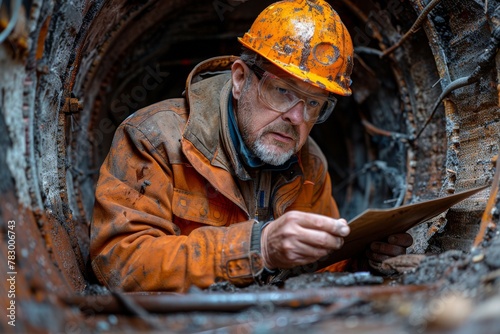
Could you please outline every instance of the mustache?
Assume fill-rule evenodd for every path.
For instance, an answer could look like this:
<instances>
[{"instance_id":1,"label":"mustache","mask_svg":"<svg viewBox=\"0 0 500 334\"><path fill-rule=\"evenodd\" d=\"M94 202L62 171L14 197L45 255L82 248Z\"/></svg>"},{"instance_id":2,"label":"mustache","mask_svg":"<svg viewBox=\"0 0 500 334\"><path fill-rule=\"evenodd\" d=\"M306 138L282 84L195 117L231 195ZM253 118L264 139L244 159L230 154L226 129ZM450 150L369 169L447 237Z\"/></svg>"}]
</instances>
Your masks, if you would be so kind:
<instances>
[{"instance_id":1,"label":"mustache","mask_svg":"<svg viewBox=\"0 0 500 334\"><path fill-rule=\"evenodd\" d=\"M278 132L283 133L289 136L294 140L297 141L299 137L299 136L298 132L294 126L288 123L279 123L281 124L272 125L267 128L264 132L264 134L267 134L273 132Z\"/></svg>"}]
</instances>

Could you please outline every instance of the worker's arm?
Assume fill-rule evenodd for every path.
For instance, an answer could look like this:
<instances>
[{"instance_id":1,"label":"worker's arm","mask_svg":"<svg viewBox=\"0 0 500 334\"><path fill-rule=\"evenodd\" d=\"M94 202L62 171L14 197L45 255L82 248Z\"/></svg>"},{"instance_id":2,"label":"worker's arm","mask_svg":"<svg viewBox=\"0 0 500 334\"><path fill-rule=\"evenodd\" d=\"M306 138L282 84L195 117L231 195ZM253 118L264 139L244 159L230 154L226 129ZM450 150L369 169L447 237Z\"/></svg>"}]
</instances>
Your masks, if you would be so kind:
<instances>
[{"instance_id":1,"label":"worker's arm","mask_svg":"<svg viewBox=\"0 0 500 334\"><path fill-rule=\"evenodd\" d=\"M242 278L239 272L248 272L250 243L251 232L254 225L254 221L246 221L228 226L205 226L194 229L189 235L182 235L179 226L174 223L173 207L178 206L177 210L190 210L189 203L176 200L173 179L174 168L181 168L178 164L174 166L159 153L163 148L155 147L136 127L129 125L122 125L117 130L112 148L102 167L96 191L96 199L92 224L90 249L93 268L100 282L111 288L118 288L128 291L185 291L192 285L204 288L218 280L228 280L237 285L250 284L253 280L251 276ZM227 275L234 273L234 280ZM194 214L199 214L199 207Z\"/></svg>"}]
</instances>

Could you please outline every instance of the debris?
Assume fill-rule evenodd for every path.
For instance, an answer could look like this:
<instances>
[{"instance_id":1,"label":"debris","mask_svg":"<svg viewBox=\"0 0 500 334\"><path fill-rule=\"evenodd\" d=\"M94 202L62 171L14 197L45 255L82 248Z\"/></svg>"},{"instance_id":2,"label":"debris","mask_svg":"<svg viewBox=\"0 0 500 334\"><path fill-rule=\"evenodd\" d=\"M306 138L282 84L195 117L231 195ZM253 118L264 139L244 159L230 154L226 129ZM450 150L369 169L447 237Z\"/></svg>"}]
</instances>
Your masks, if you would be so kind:
<instances>
[{"instance_id":1,"label":"debris","mask_svg":"<svg viewBox=\"0 0 500 334\"><path fill-rule=\"evenodd\" d=\"M454 294L437 297L430 301L429 306L428 322L427 325L430 330L448 330L458 328L465 322L472 310L472 301L468 298L463 297L465 296Z\"/></svg>"},{"instance_id":2,"label":"debris","mask_svg":"<svg viewBox=\"0 0 500 334\"><path fill-rule=\"evenodd\" d=\"M473 255L472 260L472 261L476 263L476 262L480 262L484 260L484 253L480 252L482 253L480 253Z\"/></svg>"},{"instance_id":3,"label":"debris","mask_svg":"<svg viewBox=\"0 0 500 334\"><path fill-rule=\"evenodd\" d=\"M401 255L396 257L390 258L382 262L379 269L380 272L386 275L401 274L409 271L416 268L420 263L426 256L422 254L407 254Z\"/></svg>"},{"instance_id":4,"label":"debris","mask_svg":"<svg viewBox=\"0 0 500 334\"><path fill-rule=\"evenodd\" d=\"M285 289L297 290L311 288L320 288L338 286L352 286L371 285L382 284L384 280L382 277L373 275L367 272L343 273L324 272L322 273L318 273L304 274L300 276L290 278L285 281Z\"/></svg>"}]
</instances>

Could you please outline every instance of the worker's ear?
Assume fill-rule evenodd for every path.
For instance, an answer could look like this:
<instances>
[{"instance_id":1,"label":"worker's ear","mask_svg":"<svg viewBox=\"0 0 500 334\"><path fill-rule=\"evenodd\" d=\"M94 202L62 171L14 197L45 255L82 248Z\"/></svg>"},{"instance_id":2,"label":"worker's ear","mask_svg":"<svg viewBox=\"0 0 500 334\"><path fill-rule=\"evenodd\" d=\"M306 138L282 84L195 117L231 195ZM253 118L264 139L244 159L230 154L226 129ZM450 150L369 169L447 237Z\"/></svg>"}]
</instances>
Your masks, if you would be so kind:
<instances>
[{"instance_id":1,"label":"worker's ear","mask_svg":"<svg viewBox=\"0 0 500 334\"><path fill-rule=\"evenodd\" d=\"M238 99L241 95L242 91L244 87L247 76L250 70L247 66L242 60L239 59L233 62L231 69L232 81L233 84L232 89L233 98Z\"/></svg>"}]
</instances>

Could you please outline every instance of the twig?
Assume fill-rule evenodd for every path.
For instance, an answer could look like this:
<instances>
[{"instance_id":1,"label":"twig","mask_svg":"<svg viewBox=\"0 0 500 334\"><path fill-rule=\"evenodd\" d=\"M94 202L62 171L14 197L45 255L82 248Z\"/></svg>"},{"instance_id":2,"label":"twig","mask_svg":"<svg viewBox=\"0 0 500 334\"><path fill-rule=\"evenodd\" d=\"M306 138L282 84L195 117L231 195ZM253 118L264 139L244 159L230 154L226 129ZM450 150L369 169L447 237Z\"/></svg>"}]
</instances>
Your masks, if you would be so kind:
<instances>
[{"instance_id":1,"label":"twig","mask_svg":"<svg viewBox=\"0 0 500 334\"><path fill-rule=\"evenodd\" d=\"M358 63L371 75L374 77L376 77L376 74L374 70L370 68L362 58L356 54L355 53L355 58Z\"/></svg>"},{"instance_id":2,"label":"twig","mask_svg":"<svg viewBox=\"0 0 500 334\"><path fill-rule=\"evenodd\" d=\"M468 85L472 83L473 82L469 83L469 78L471 77L462 77L452 82L444 88L444 89L438 98L435 102L431 110L431 112L429 116L423 126L416 135L415 140L418 139L421 134L427 126L429 124L443 99L447 96L453 91L457 89Z\"/></svg>"},{"instance_id":3,"label":"twig","mask_svg":"<svg viewBox=\"0 0 500 334\"><path fill-rule=\"evenodd\" d=\"M408 32L400 38L400 40L390 47L383 52L382 57L386 56L391 53L397 48L413 34L417 31L422 23L423 23L427 16L430 12L441 0L432 0L423 10L419 15L414 23Z\"/></svg>"},{"instance_id":4,"label":"twig","mask_svg":"<svg viewBox=\"0 0 500 334\"><path fill-rule=\"evenodd\" d=\"M383 53L381 50L376 49L368 47L358 46L354 48L355 53L360 54L358 53L363 53L377 56L382 57Z\"/></svg>"},{"instance_id":5,"label":"twig","mask_svg":"<svg viewBox=\"0 0 500 334\"><path fill-rule=\"evenodd\" d=\"M429 124L442 100L453 91L459 88L475 83L488 71L492 64L497 52L497 50L500 44L500 25L492 33L489 44L479 59L478 64L472 74L466 77L460 78L452 82L444 88L443 92L440 95L434 105L428 118L423 126L416 136L414 140L418 139L421 134L428 124Z\"/></svg>"},{"instance_id":6,"label":"twig","mask_svg":"<svg viewBox=\"0 0 500 334\"><path fill-rule=\"evenodd\" d=\"M397 139L404 142L408 140L409 136L405 134L390 131L378 128L367 120L364 116L360 114L361 122L362 124L365 128L368 133L372 135L379 135Z\"/></svg>"}]
</instances>

